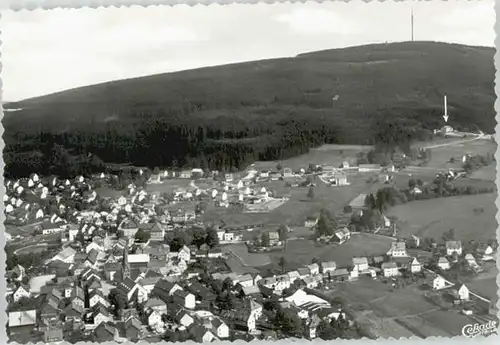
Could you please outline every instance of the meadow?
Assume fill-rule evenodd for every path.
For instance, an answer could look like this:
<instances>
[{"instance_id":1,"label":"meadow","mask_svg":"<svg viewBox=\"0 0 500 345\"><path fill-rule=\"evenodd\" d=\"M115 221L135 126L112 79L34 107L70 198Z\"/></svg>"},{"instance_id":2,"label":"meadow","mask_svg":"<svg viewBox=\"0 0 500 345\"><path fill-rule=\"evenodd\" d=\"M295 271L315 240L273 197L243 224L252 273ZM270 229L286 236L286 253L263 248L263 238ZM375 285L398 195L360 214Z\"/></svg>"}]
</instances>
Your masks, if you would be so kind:
<instances>
[{"instance_id":1,"label":"meadow","mask_svg":"<svg viewBox=\"0 0 500 345\"><path fill-rule=\"evenodd\" d=\"M284 269L287 271L296 269L312 263L312 259L316 258L322 261L335 261L338 267L344 267L352 264L352 258L356 256L379 255L384 254L390 249L391 239L379 236L367 234L354 234L350 240L341 245L330 245L320 244L308 239L302 239L288 240L285 251L277 251L265 253L248 253L246 246L243 244L238 244L223 246L224 251L236 255L245 269L249 267L261 268L263 267L275 269L281 269L278 264L281 257L284 257L286 262Z\"/></svg>"},{"instance_id":2,"label":"meadow","mask_svg":"<svg viewBox=\"0 0 500 345\"><path fill-rule=\"evenodd\" d=\"M495 153L496 149L496 143L491 140L484 140L483 139L463 142L458 141L454 144L432 148L431 149L431 158L427 165L429 167L433 167L439 169L459 169L463 167L462 159L463 155L468 154L472 156L480 154L483 155L488 152ZM449 162L451 157L455 158L455 162L451 163Z\"/></svg>"},{"instance_id":3,"label":"meadow","mask_svg":"<svg viewBox=\"0 0 500 345\"><path fill-rule=\"evenodd\" d=\"M364 310L368 309L372 311L371 319L376 326L382 328L383 333L393 337L397 337L408 331L415 335L424 338L430 336L442 336L459 335L463 326L469 322L468 318L457 313L444 312L424 296L422 291L415 285L409 285L403 288L395 289L391 288L390 284L385 284L377 280L362 277L356 281L345 284L338 284L333 291L327 292L333 296L344 297L354 309ZM399 327L394 327L395 322ZM407 331L400 329L402 327Z\"/></svg>"},{"instance_id":4,"label":"meadow","mask_svg":"<svg viewBox=\"0 0 500 345\"><path fill-rule=\"evenodd\" d=\"M403 223L398 230L398 234L404 237L412 234L424 237L431 237L437 240L441 238L444 233L450 229L454 229L456 238L463 241L478 240L487 240L495 237L495 232L497 227L497 223L495 218L497 210L495 205L496 193L489 194L469 195L417 201L409 203L395 206L388 210L387 215L391 216L395 216ZM473 210L482 210L482 213L478 213Z\"/></svg>"},{"instance_id":5,"label":"meadow","mask_svg":"<svg viewBox=\"0 0 500 345\"><path fill-rule=\"evenodd\" d=\"M283 167L291 168L294 172L301 169L308 169L309 164L324 165L338 167L346 160L349 162L355 160L357 153L370 151L373 147L368 145L342 145L326 144L316 148L311 148L308 153L280 161L265 161L267 162L258 161L251 167L258 170L276 170L276 166L279 164Z\"/></svg>"}]
</instances>

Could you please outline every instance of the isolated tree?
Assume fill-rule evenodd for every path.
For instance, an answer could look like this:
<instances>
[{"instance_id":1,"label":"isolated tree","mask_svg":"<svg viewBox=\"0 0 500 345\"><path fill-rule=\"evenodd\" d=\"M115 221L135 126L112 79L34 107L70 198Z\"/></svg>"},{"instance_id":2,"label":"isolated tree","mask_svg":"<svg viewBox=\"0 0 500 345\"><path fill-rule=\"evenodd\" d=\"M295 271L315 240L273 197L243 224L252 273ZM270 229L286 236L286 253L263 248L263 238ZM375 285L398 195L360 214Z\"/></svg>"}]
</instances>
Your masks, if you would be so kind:
<instances>
[{"instance_id":1,"label":"isolated tree","mask_svg":"<svg viewBox=\"0 0 500 345\"><path fill-rule=\"evenodd\" d=\"M110 292L108 296L108 300L109 300L112 306L114 306L114 311L116 315L119 315L121 311L122 311L127 308L127 297L122 291L115 288L110 291Z\"/></svg>"},{"instance_id":2,"label":"isolated tree","mask_svg":"<svg viewBox=\"0 0 500 345\"><path fill-rule=\"evenodd\" d=\"M313 186L311 186L308 191L307 196L310 200L313 200L315 196L315 191Z\"/></svg>"},{"instance_id":3,"label":"isolated tree","mask_svg":"<svg viewBox=\"0 0 500 345\"><path fill-rule=\"evenodd\" d=\"M374 209L376 207L376 203L374 195L370 193L365 197L364 204L368 209Z\"/></svg>"},{"instance_id":4,"label":"isolated tree","mask_svg":"<svg viewBox=\"0 0 500 345\"><path fill-rule=\"evenodd\" d=\"M279 236L279 240L282 241L286 241L288 236L288 229L286 225L281 225L278 230Z\"/></svg>"},{"instance_id":5,"label":"isolated tree","mask_svg":"<svg viewBox=\"0 0 500 345\"><path fill-rule=\"evenodd\" d=\"M139 229L136 233L134 237L136 241L140 243L144 243L148 241L149 240L151 236L150 232L146 231L142 229Z\"/></svg>"},{"instance_id":6,"label":"isolated tree","mask_svg":"<svg viewBox=\"0 0 500 345\"><path fill-rule=\"evenodd\" d=\"M206 244L212 248L218 245L219 245L219 238L217 232L214 228L209 228L208 230L207 228L206 241L205 239Z\"/></svg>"},{"instance_id":7,"label":"isolated tree","mask_svg":"<svg viewBox=\"0 0 500 345\"><path fill-rule=\"evenodd\" d=\"M279 172L280 171L284 168L283 167L281 163L277 163L276 168Z\"/></svg>"},{"instance_id":8,"label":"isolated tree","mask_svg":"<svg viewBox=\"0 0 500 345\"><path fill-rule=\"evenodd\" d=\"M412 189L416 186L416 180L412 178L408 181L408 186L411 190Z\"/></svg>"},{"instance_id":9,"label":"isolated tree","mask_svg":"<svg viewBox=\"0 0 500 345\"><path fill-rule=\"evenodd\" d=\"M279 265L281 269L281 273L283 274L285 270L286 262L287 264L285 257L281 256L278 262L278 266Z\"/></svg>"},{"instance_id":10,"label":"isolated tree","mask_svg":"<svg viewBox=\"0 0 500 345\"><path fill-rule=\"evenodd\" d=\"M269 233L267 232L263 232L261 236L261 246L264 247L269 247L270 245L270 240Z\"/></svg>"}]
</instances>

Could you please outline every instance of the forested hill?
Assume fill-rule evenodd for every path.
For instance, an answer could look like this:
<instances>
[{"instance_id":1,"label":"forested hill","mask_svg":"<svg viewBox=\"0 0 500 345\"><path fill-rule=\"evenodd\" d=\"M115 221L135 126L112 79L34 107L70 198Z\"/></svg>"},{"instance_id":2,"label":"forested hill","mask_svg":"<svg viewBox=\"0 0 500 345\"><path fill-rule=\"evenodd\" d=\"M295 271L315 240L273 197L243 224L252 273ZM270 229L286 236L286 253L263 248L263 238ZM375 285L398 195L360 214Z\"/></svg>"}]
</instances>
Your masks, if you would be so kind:
<instances>
[{"instance_id":1,"label":"forested hill","mask_svg":"<svg viewBox=\"0 0 500 345\"><path fill-rule=\"evenodd\" d=\"M73 157L91 152L105 161L122 162L153 166L197 166L224 169L241 168L254 160L279 159L305 152L311 147L324 143L368 144L380 141L400 142L424 136L427 130L443 125L443 94L448 96L449 125L461 129L494 132L494 49L432 42L407 42L363 46L301 54L293 58L266 60L199 69L124 80L89 86L8 104L4 108L22 110L5 113L4 119L7 174L20 175L34 166L40 170L63 173L62 168L47 164L55 149Z\"/></svg>"}]
</instances>

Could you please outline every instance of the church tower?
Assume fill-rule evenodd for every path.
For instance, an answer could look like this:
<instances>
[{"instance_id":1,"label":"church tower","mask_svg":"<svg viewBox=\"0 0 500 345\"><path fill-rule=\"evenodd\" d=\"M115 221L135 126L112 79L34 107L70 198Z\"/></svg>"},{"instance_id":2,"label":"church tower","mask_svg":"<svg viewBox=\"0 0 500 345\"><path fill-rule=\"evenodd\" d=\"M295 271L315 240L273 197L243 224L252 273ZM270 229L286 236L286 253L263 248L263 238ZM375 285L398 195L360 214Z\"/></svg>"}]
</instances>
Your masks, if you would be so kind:
<instances>
[{"instance_id":1,"label":"church tower","mask_svg":"<svg viewBox=\"0 0 500 345\"><path fill-rule=\"evenodd\" d=\"M128 260L128 245L126 244L124 248L123 254L122 265L122 279L129 278L130 278L130 266Z\"/></svg>"}]
</instances>

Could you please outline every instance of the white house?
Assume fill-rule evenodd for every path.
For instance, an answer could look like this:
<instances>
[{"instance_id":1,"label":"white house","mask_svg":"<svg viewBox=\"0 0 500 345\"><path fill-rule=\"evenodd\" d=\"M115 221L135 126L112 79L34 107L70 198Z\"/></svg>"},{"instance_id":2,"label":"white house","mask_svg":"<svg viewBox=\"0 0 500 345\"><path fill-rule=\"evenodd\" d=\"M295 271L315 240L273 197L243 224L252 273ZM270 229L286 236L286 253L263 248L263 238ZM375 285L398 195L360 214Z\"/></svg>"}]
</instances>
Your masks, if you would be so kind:
<instances>
[{"instance_id":1,"label":"white house","mask_svg":"<svg viewBox=\"0 0 500 345\"><path fill-rule=\"evenodd\" d=\"M469 290L466 286L462 284L460 288L458 290L458 294L460 298L460 300L466 301L469 300Z\"/></svg>"},{"instance_id":2,"label":"white house","mask_svg":"<svg viewBox=\"0 0 500 345\"><path fill-rule=\"evenodd\" d=\"M194 309L196 304L195 297L194 295L190 293L183 290L176 290L172 295L175 301L184 307L190 309Z\"/></svg>"},{"instance_id":3,"label":"white house","mask_svg":"<svg viewBox=\"0 0 500 345\"><path fill-rule=\"evenodd\" d=\"M22 298L29 298L30 296L29 287L21 285L19 285L15 290L12 295L13 301L16 302L20 300Z\"/></svg>"},{"instance_id":4,"label":"white house","mask_svg":"<svg viewBox=\"0 0 500 345\"><path fill-rule=\"evenodd\" d=\"M405 242L392 242L390 250L387 253L387 255L394 257L406 257L407 255L406 245Z\"/></svg>"},{"instance_id":5,"label":"white house","mask_svg":"<svg viewBox=\"0 0 500 345\"><path fill-rule=\"evenodd\" d=\"M190 250L187 246L184 245L179 252L178 257L181 260L185 260L183 261L189 262L191 257Z\"/></svg>"},{"instance_id":6,"label":"white house","mask_svg":"<svg viewBox=\"0 0 500 345\"><path fill-rule=\"evenodd\" d=\"M433 281L433 289L438 290L442 289L446 287L446 283L445 279L441 276L438 275Z\"/></svg>"},{"instance_id":7,"label":"white house","mask_svg":"<svg viewBox=\"0 0 500 345\"><path fill-rule=\"evenodd\" d=\"M326 273L331 272L335 271L336 267L336 263L334 261L330 261L328 262L324 262L321 264L322 268L323 275L324 274L328 274Z\"/></svg>"},{"instance_id":8,"label":"white house","mask_svg":"<svg viewBox=\"0 0 500 345\"><path fill-rule=\"evenodd\" d=\"M362 271L368 270L368 261L366 257L355 257L351 260L353 260L353 265L355 270Z\"/></svg>"},{"instance_id":9,"label":"white house","mask_svg":"<svg viewBox=\"0 0 500 345\"><path fill-rule=\"evenodd\" d=\"M421 263L416 259L418 258L412 258L409 265L410 267L410 272L412 273L416 273L421 272L422 267Z\"/></svg>"},{"instance_id":10,"label":"white house","mask_svg":"<svg viewBox=\"0 0 500 345\"><path fill-rule=\"evenodd\" d=\"M155 326L159 325L163 324L162 319L162 314L159 312L155 310L150 310L149 314L147 317L148 321L148 325L152 327L157 327Z\"/></svg>"},{"instance_id":11,"label":"white house","mask_svg":"<svg viewBox=\"0 0 500 345\"><path fill-rule=\"evenodd\" d=\"M386 262L382 264L381 269L382 267L384 277L388 277L397 276L399 273L397 264L394 262Z\"/></svg>"},{"instance_id":12,"label":"white house","mask_svg":"<svg viewBox=\"0 0 500 345\"><path fill-rule=\"evenodd\" d=\"M461 241L446 241L446 251L448 256L452 256L455 252L458 255L462 255L462 246Z\"/></svg>"},{"instance_id":13,"label":"white house","mask_svg":"<svg viewBox=\"0 0 500 345\"><path fill-rule=\"evenodd\" d=\"M444 257L440 257L438 260L437 265L440 269L445 270L451 269L450 268L450 264L448 260Z\"/></svg>"},{"instance_id":14,"label":"white house","mask_svg":"<svg viewBox=\"0 0 500 345\"><path fill-rule=\"evenodd\" d=\"M218 337L223 339L229 337L229 328L221 319L217 318L216 318L211 322L212 326L212 333Z\"/></svg>"},{"instance_id":15,"label":"white house","mask_svg":"<svg viewBox=\"0 0 500 345\"><path fill-rule=\"evenodd\" d=\"M319 274L319 268L318 264L314 263L310 265L307 265L307 267L310 271L311 276L312 275L316 275Z\"/></svg>"}]
</instances>

